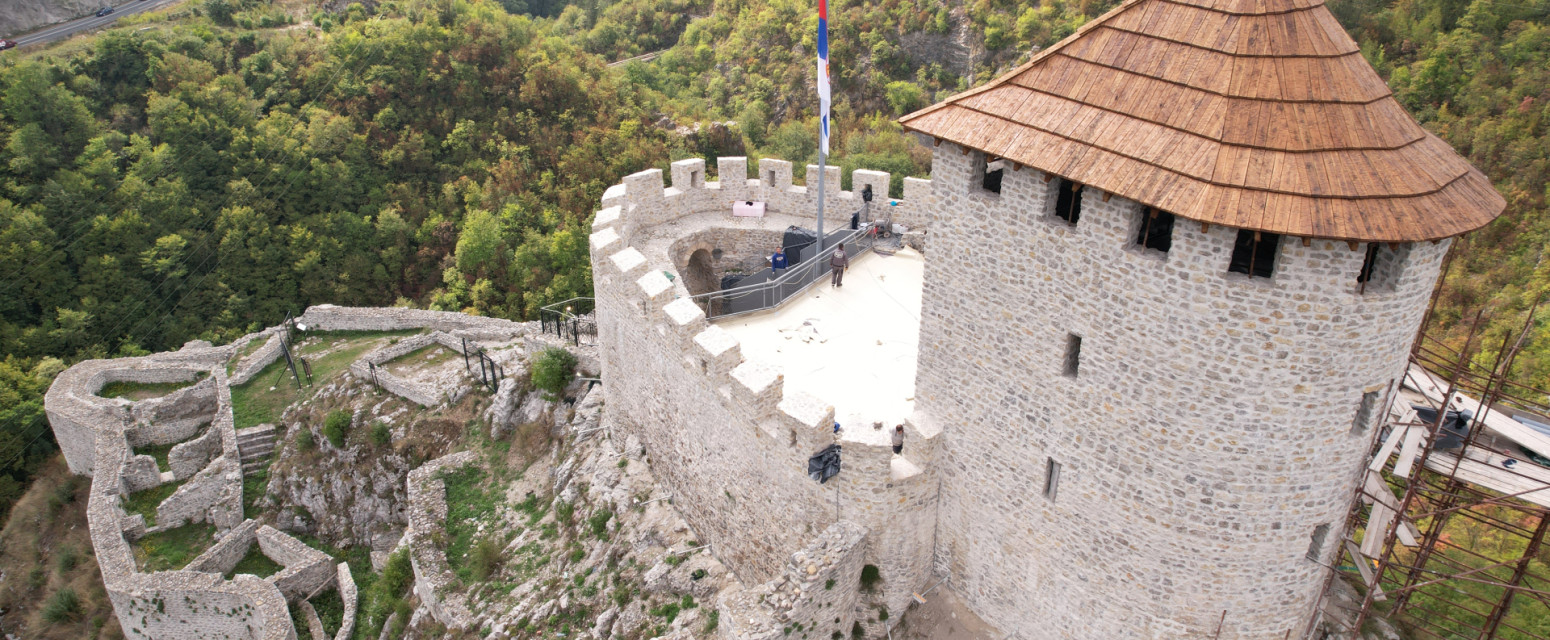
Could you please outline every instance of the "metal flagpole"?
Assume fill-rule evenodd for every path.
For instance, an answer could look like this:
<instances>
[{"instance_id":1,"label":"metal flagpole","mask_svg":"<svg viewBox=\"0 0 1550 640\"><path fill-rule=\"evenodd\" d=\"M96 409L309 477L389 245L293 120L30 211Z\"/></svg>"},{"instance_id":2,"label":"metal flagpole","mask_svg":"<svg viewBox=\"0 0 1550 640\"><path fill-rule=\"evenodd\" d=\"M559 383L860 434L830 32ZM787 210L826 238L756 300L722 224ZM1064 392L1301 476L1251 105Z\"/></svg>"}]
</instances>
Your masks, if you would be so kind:
<instances>
[{"instance_id":1,"label":"metal flagpole","mask_svg":"<svg viewBox=\"0 0 1550 640\"><path fill-rule=\"evenodd\" d=\"M815 259L822 256L825 248L824 215L825 168L829 147L830 84L828 57L829 53L827 31L827 0L818 0L819 18L817 40L817 51L818 55L816 83L820 101L819 116L820 131L817 221L817 251L814 256Z\"/></svg>"}]
</instances>

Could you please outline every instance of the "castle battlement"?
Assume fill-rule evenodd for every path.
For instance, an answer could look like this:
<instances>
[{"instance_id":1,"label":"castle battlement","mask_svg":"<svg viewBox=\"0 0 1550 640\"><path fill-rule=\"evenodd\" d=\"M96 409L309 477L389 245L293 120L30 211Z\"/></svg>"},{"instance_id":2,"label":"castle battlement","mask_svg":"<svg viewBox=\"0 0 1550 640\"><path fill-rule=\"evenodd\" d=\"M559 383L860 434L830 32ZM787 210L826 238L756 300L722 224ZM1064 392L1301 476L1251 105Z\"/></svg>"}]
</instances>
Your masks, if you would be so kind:
<instances>
[{"instance_id":1,"label":"castle battlement","mask_svg":"<svg viewBox=\"0 0 1550 640\"><path fill-rule=\"evenodd\" d=\"M774 245L787 224L814 225L817 191L792 183L792 163L773 159L760 160L757 178L733 179L748 174L745 158L720 158L717 181L706 180L704 159L682 160L671 164L672 187L664 187L662 170L634 173L606 192L590 240L609 405L625 407L621 419L640 435L686 518L747 585L774 579L784 571L790 551L808 546L829 526L842 522L866 532L863 556L885 576L881 590L862 599L901 612L929 570L938 429L906 420L908 451L895 457L888 432L852 424L836 435L834 406L809 393L790 389L778 365L749 355L732 333L708 320L704 309L692 299L691 275L685 272L691 254L704 250L749 260ZM926 225L925 203L932 198L930 180L906 178L904 200L885 198L891 177L886 171L853 171L853 191L839 191L840 168L830 166L825 179L835 187L824 203L826 222L842 229L861 202L860 187L873 186L872 218L892 214L894 222L914 229ZM835 444L841 445L843 471L823 485L807 477L808 458ZM733 217L734 201L766 202L765 218ZM856 576L845 576L840 584L855 590ZM849 632L853 612L845 611L842 630Z\"/></svg>"}]
</instances>

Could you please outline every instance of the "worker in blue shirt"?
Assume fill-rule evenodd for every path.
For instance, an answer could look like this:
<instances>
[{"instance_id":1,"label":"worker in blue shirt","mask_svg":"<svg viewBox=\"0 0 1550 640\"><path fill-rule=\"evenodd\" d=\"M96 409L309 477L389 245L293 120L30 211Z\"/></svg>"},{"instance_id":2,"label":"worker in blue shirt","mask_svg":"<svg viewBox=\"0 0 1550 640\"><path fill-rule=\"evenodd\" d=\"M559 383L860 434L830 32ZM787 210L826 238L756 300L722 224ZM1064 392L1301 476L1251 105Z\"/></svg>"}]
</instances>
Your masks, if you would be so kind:
<instances>
[{"instance_id":1,"label":"worker in blue shirt","mask_svg":"<svg viewBox=\"0 0 1550 640\"><path fill-rule=\"evenodd\" d=\"M787 267L787 258L783 251L783 248L778 246L770 259L773 277L779 277Z\"/></svg>"}]
</instances>

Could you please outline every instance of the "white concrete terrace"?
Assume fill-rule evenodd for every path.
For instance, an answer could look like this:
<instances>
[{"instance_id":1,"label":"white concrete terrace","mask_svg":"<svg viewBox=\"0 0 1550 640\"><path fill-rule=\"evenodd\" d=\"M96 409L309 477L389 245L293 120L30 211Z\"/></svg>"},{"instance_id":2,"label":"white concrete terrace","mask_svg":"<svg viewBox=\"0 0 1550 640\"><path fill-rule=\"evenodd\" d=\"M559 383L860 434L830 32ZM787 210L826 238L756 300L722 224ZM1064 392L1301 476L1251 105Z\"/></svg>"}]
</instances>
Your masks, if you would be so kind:
<instances>
[{"instance_id":1,"label":"white concrete terrace","mask_svg":"<svg viewBox=\"0 0 1550 640\"><path fill-rule=\"evenodd\" d=\"M890 257L868 251L853 259L840 288L831 287L826 279L766 312L714 321L738 340L744 356L776 366L784 376L786 394L800 390L835 406L835 419L845 431L845 439L886 446L893 428L913 413L922 293L923 255L906 247ZM872 429L878 421L884 428Z\"/></svg>"}]
</instances>

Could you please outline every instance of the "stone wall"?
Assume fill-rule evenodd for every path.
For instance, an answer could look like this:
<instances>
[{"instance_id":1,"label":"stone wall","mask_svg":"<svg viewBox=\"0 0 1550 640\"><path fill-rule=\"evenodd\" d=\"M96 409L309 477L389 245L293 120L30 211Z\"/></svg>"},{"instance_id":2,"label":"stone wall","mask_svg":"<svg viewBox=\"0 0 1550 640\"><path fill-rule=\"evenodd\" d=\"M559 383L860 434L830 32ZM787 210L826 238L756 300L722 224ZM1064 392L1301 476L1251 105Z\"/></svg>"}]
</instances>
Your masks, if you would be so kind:
<instances>
[{"instance_id":1,"label":"stone wall","mask_svg":"<svg viewBox=\"0 0 1550 640\"><path fill-rule=\"evenodd\" d=\"M343 307L325 304L309 307L297 321L309 330L332 331L352 330L375 331L394 331L414 329L427 329L451 333L456 332L481 339L508 339L528 331L531 323L521 323L503 319L474 316L460 313L401 308Z\"/></svg>"},{"instance_id":2,"label":"stone wall","mask_svg":"<svg viewBox=\"0 0 1550 640\"><path fill-rule=\"evenodd\" d=\"M224 457L217 459L178 488L156 508L156 531L171 529L193 522L208 522L221 530L226 530L240 523L242 514L241 503L241 466Z\"/></svg>"},{"instance_id":3,"label":"stone wall","mask_svg":"<svg viewBox=\"0 0 1550 640\"><path fill-rule=\"evenodd\" d=\"M279 640L294 640L296 636L285 601L272 584L250 575L239 575L228 581L215 574L184 571L134 575L123 588L108 592L127 638L161 640L183 638L215 638Z\"/></svg>"},{"instance_id":4,"label":"stone wall","mask_svg":"<svg viewBox=\"0 0 1550 640\"><path fill-rule=\"evenodd\" d=\"M858 598L857 585L863 568L866 537L866 530L853 522L841 521L830 526L810 544L791 556L781 575L762 585L728 594L717 603L720 614L719 637L725 640L773 640L796 639L827 640L833 637L850 637L856 614Z\"/></svg>"},{"instance_id":5,"label":"stone wall","mask_svg":"<svg viewBox=\"0 0 1550 640\"><path fill-rule=\"evenodd\" d=\"M336 640L346 640L352 637L358 613L358 591L349 567L348 563L342 562L336 566L336 584L344 604L344 613L340 627L335 636Z\"/></svg>"},{"instance_id":6,"label":"stone wall","mask_svg":"<svg viewBox=\"0 0 1550 640\"><path fill-rule=\"evenodd\" d=\"M130 455L124 462L119 472L119 478L125 495L156 487L162 483L162 479L157 462L151 455Z\"/></svg>"},{"instance_id":7,"label":"stone wall","mask_svg":"<svg viewBox=\"0 0 1550 640\"><path fill-rule=\"evenodd\" d=\"M329 556L270 526L264 525L256 530L256 542L264 555L285 568L266 579L272 583L291 601L303 599L320 590L335 579L338 569Z\"/></svg>"},{"instance_id":8,"label":"stone wall","mask_svg":"<svg viewBox=\"0 0 1550 640\"><path fill-rule=\"evenodd\" d=\"M782 574L789 554L809 543L813 536L843 518L871 530L870 540L890 540L892 547L866 545L870 561L886 571L887 599L902 610L910 589L922 586L931 568L936 478L931 470L938 438L933 429L907 424L912 449L896 465L885 433L846 432L841 438L845 469L824 486L806 477L807 459L835 441L832 407L803 393L785 393L783 376L771 365L745 359L733 335L707 322L703 312L690 300L682 278L667 278L676 268L670 246L681 239L703 237L725 227L758 228L759 223L717 212L725 195L712 183L694 186L675 176L674 188L662 190L660 172L649 171L626 178L623 188L612 188L595 220L591 243L606 404L630 409L611 418L642 441L660 481L673 492L676 507L718 558L747 583L760 583ZM803 193L778 190L757 195L770 199L778 217L803 222L779 209L798 211L811 204ZM767 159L760 167L776 169L776 183L790 165ZM722 158L722 176L738 175L725 167L741 159ZM744 194L765 189L760 183L749 182ZM694 162L674 163L677 177ZM785 228L772 217L768 228Z\"/></svg>"},{"instance_id":9,"label":"stone wall","mask_svg":"<svg viewBox=\"0 0 1550 640\"><path fill-rule=\"evenodd\" d=\"M175 479L182 480L192 476L208 465L209 462L223 453L222 433L219 429L209 428L197 437L177 444L168 452L168 462Z\"/></svg>"},{"instance_id":10,"label":"stone wall","mask_svg":"<svg viewBox=\"0 0 1550 640\"><path fill-rule=\"evenodd\" d=\"M244 385L265 368L280 358L283 354L281 343L282 331L268 332L268 337L264 344L252 353L243 358L238 362L230 379L230 384L237 386Z\"/></svg>"},{"instance_id":11,"label":"stone wall","mask_svg":"<svg viewBox=\"0 0 1550 640\"><path fill-rule=\"evenodd\" d=\"M952 424L944 438L936 558L954 590L988 621L1023 637L1106 638L1199 638L1267 638L1300 637L1328 570L1306 557L1315 526L1342 527L1373 433L1351 434L1351 423L1365 389L1382 389L1400 374L1448 243L1411 245L1402 274L1391 291L1357 294L1356 279L1365 251L1327 240L1282 239L1272 279L1227 272L1237 230L1178 220L1167 254L1135 246L1142 210L1137 203L1087 188L1077 225L1049 216L1046 177L1032 169L1006 173L998 196L977 188L971 167L980 157L944 143L934 156L933 185L939 202L926 269L917 384L917 412ZM1077 375L1064 372L1070 335L1081 336ZM1061 464L1054 499L1043 496L1049 461ZM1317 553L1325 563L1333 557L1333 543Z\"/></svg>"},{"instance_id":12,"label":"stone wall","mask_svg":"<svg viewBox=\"0 0 1550 640\"><path fill-rule=\"evenodd\" d=\"M383 366L393 360L433 344L438 344L459 354L463 353L463 338L438 330L430 333L407 337L392 344L386 345L362 357L350 365L351 373L360 379L370 381L374 380L382 389L425 407L430 407L452 402L462 394L462 388L449 389L430 383L404 379L387 371Z\"/></svg>"},{"instance_id":13,"label":"stone wall","mask_svg":"<svg viewBox=\"0 0 1550 640\"><path fill-rule=\"evenodd\" d=\"M164 396L135 402L131 407L131 415L137 425L129 431L130 446L164 445L182 441L194 435L204 425L210 422L216 409L216 392L214 378L207 377L193 385L172 392Z\"/></svg>"},{"instance_id":14,"label":"stone wall","mask_svg":"<svg viewBox=\"0 0 1550 640\"><path fill-rule=\"evenodd\" d=\"M433 460L410 472L407 479L408 501L406 508L407 527L404 544L408 545L410 558L415 577L414 591L436 620L452 629L464 629L474 617L460 598L444 598L447 590L459 583L446 560L445 550L435 539L444 535L447 510L444 484L440 477L443 472L461 468L477 459L474 451L462 451Z\"/></svg>"},{"instance_id":15,"label":"stone wall","mask_svg":"<svg viewBox=\"0 0 1550 640\"><path fill-rule=\"evenodd\" d=\"M228 532L213 545L185 566L183 570L205 572L223 575L233 569L247 554L256 537L260 524L257 520L248 519Z\"/></svg>"}]
</instances>

